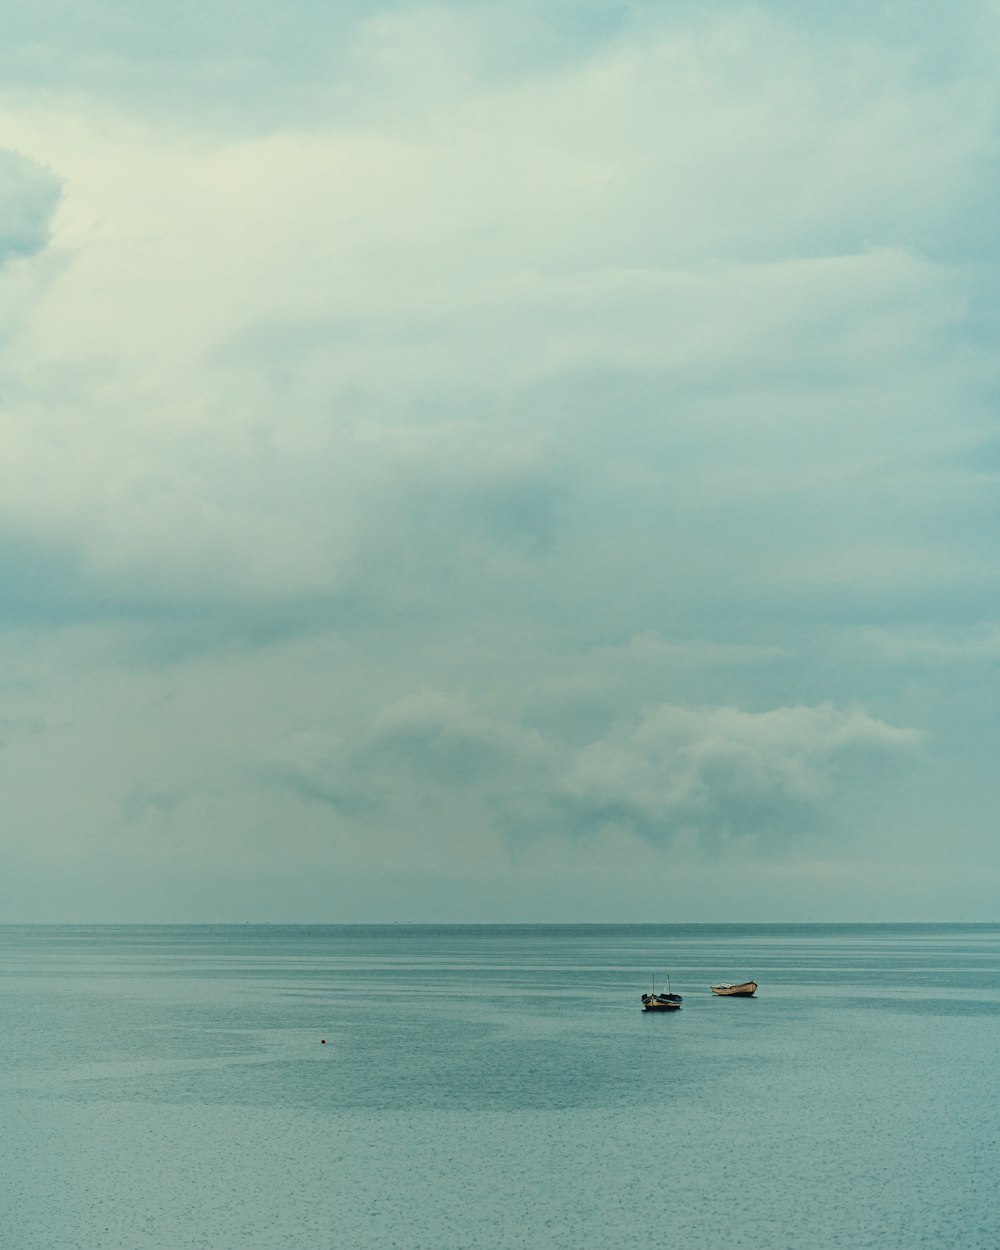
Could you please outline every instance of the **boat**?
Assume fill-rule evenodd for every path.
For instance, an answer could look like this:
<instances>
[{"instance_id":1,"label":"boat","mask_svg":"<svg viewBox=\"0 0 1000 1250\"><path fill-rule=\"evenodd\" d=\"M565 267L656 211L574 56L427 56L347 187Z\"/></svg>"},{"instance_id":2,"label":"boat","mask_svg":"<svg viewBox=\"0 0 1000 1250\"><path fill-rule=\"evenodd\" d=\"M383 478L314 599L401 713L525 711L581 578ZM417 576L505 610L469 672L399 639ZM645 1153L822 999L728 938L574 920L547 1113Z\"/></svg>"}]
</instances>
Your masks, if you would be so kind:
<instances>
[{"instance_id":1,"label":"boat","mask_svg":"<svg viewBox=\"0 0 1000 1250\"><path fill-rule=\"evenodd\" d=\"M730 996L749 997L754 995L758 984L752 980L741 983L719 983L710 987L713 994L721 996Z\"/></svg>"},{"instance_id":2,"label":"boat","mask_svg":"<svg viewBox=\"0 0 1000 1250\"><path fill-rule=\"evenodd\" d=\"M658 994L655 989L655 976L653 980L653 992L649 994L643 993L641 997L644 1010L652 1012L658 1011L662 1012L679 1010L682 1002L682 996L671 992L668 975L665 989Z\"/></svg>"}]
</instances>

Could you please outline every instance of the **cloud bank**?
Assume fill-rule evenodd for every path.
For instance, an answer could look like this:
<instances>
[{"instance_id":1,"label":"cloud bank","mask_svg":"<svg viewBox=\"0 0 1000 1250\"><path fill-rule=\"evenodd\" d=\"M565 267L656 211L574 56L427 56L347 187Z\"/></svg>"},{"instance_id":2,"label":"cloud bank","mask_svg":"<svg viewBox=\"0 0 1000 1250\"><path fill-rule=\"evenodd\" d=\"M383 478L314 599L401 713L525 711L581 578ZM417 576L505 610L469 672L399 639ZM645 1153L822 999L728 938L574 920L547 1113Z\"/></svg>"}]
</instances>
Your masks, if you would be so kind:
<instances>
[{"instance_id":1,"label":"cloud bank","mask_svg":"<svg viewBox=\"0 0 1000 1250\"><path fill-rule=\"evenodd\" d=\"M915 852L947 863L941 830L959 825L968 856L990 846L996 608L995 242L995 6L976 3L947 18L877 5L804 15L796 5L634 6L248 5L237 28L217 9L158 3L129 15L47 1L13 24L5 52L10 149L0 153L0 626L7 652L5 776L15 915L42 916L61 872L60 908L123 918L124 899L167 919L194 901L222 917L384 918L380 889L400 872L419 884L419 917L439 916L463 880L485 918L545 916L546 898L576 918L631 914L633 881L690 872L689 918L712 918L720 863L771 873L760 894L783 915L799 896L782 885L811 856L835 856L853 871L816 877L828 914L881 916L879 898L830 883L884 878ZM266 891L281 865L328 884L329 896ZM932 897L916 883L882 910L921 918ZM945 904L955 914L985 898L962 882Z\"/></svg>"}]
</instances>

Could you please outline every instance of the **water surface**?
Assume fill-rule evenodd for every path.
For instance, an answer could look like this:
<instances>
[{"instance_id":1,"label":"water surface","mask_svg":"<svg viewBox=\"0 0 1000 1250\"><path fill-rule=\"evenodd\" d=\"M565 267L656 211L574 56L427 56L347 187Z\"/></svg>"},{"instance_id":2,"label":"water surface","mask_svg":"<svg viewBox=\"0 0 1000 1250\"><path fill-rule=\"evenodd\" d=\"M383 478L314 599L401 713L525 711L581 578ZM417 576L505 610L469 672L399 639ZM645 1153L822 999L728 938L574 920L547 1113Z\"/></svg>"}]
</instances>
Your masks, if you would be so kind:
<instances>
[{"instance_id":1,"label":"water surface","mask_svg":"<svg viewBox=\"0 0 1000 1250\"><path fill-rule=\"evenodd\" d=\"M994 1247L1000 1244L996 1070L1000 1037L1000 926L267 926L0 927L3 1028L0 1245L17 1250L367 1248L594 1250L670 1245L692 1250L854 1247ZM685 1004L677 1014L643 1014L638 996L666 971ZM751 1001L714 998L708 984L752 977L761 985Z\"/></svg>"}]
</instances>

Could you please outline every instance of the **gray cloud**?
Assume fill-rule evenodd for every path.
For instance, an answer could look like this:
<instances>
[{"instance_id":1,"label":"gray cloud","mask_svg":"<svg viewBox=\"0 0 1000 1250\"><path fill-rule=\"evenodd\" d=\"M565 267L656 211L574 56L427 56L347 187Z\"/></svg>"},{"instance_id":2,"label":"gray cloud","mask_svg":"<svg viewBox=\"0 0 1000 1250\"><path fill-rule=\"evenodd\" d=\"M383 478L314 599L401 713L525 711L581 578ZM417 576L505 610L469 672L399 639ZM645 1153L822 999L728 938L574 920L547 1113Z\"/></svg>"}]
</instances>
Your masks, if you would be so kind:
<instances>
[{"instance_id":1,"label":"gray cloud","mask_svg":"<svg viewBox=\"0 0 1000 1250\"><path fill-rule=\"evenodd\" d=\"M970 319L964 271L929 261L898 228L902 212L939 240L947 233L937 214L970 200L991 139L983 125L966 124L967 88L902 72L888 81L861 45L845 65L790 27L759 27L739 14L718 20L733 41L714 53L684 24L592 46L586 66L540 65L530 81L456 80L401 132L405 91L371 129L261 137L148 171L153 203L175 206L169 232L131 240L131 261L91 240L65 290L83 308L58 354L86 358L34 428L39 370L57 381L41 326L6 372L25 402L8 449L12 487L3 494L12 529L59 548L103 603L210 611L282 602L312 621L316 602L365 601L370 612L425 614L439 576L472 605L525 593L546 614L590 616L600 634L686 624L661 614L721 593L747 601L776 593L839 599L844 580L885 589L888 567L906 595L953 559L928 552L924 533L951 484L900 470L899 447L937 463L943 434L935 410L969 375L956 353ZM112 306L124 309L156 290L135 333L103 315L86 267L99 262L114 277ZM727 69L793 49L768 93ZM175 271L216 275L219 297L198 301L196 288L168 296ZM117 212L143 224L162 211L126 185ZM983 416L972 397L951 436L959 445ZM961 148L930 142L922 118L963 135ZM795 137L823 168L803 178ZM420 32L402 12L387 18L386 32ZM790 134L785 99L793 93L806 101ZM110 149L104 160L151 159L145 151ZM656 576L641 535L658 536ZM969 561L967 579L982 578L987 561ZM561 594L543 564L557 559ZM285 235L291 202L297 230ZM849 233L831 240L833 220Z\"/></svg>"},{"instance_id":2,"label":"gray cloud","mask_svg":"<svg viewBox=\"0 0 1000 1250\"><path fill-rule=\"evenodd\" d=\"M24 863L120 863L132 883L171 855L214 882L238 861L249 893L284 866L319 882L427 874L426 915L456 880L496 881L494 898L553 897L575 872L583 900L611 891L627 911L638 876L650 881L721 855L747 870L757 850L792 881L876 880L917 851L945 864L939 829L960 826L962 847L993 857L996 607L995 263L987 207L995 201L995 6L971 4L957 17L878 6L622 5L248 6L235 27L217 10L161 3L122 13L46 2L13 21L3 50L12 151L0 162L0 621L8 662L3 719L44 729L8 737L0 764L7 819L38 831Z\"/></svg>"},{"instance_id":3,"label":"gray cloud","mask_svg":"<svg viewBox=\"0 0 1000 1250\"><path fill-rule=\"evenodd\" d=\"M60 181L52 172L28 157L14 151L0 149L0 264L11 259L30 256L44 248L49 240L51 221L62 192Z\"/></svg>"},{"instance_id":4,"label":"gray cloud","mask_svg":"<svg viewBox=\"0 0 1000 1250\"><path fill-rule=\"evenodd\" d=\"M646 710L637 719L603 726L603 736L578 744L475 709L464 699L438 691L426 691L381 708L353 740L320 732L297 736L282 744L280 777L301 791L341 809L366 813L373 822L404 819L412 837L420 839L455 810L472 813L517 846L525 840L564 832L572 836L619 827L661 846L682 837L710 848L749 836L768 846L815 834L836 811L838 791L855 788L872 764L911 753L922 737L913 730L896 728L857 709L845 711L829 706L780 708L762 712L663 705Z\"/></svg>"}]
</instances>

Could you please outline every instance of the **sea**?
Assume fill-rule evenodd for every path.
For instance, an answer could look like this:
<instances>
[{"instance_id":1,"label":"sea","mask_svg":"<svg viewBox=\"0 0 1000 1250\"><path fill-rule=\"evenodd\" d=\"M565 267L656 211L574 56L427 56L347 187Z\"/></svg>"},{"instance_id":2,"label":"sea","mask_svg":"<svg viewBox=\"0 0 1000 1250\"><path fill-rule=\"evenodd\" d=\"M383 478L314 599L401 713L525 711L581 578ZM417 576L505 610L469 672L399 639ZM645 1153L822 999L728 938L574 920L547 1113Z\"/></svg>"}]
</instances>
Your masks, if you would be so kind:
<instances>
[{"instance_id":1,"label":"sea","mask_svg":"<svg viewBox=\"0 0 1000 1250\"><path fill-rule=\"evenodd\" d=\"M0 926L0 1249L5 1250L523 1250L735 1250L996 1247L1000 1244L1000 925L247 925L235 926ZM668 977L684 1006L669 1014L644 1013L639 996ZM716 998L711 983L751 978L760 985L753 999Z\"/></svg>"}]
</instances>

